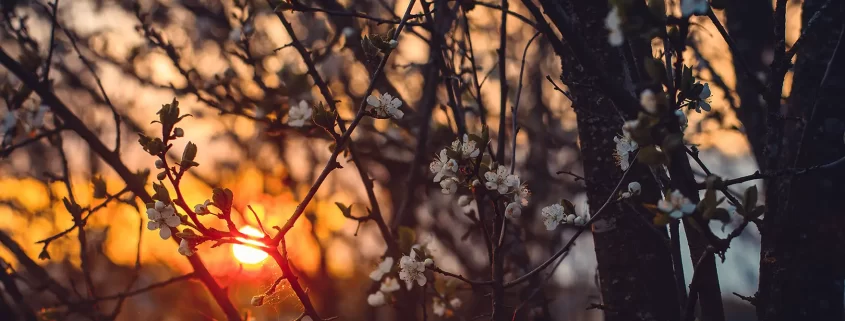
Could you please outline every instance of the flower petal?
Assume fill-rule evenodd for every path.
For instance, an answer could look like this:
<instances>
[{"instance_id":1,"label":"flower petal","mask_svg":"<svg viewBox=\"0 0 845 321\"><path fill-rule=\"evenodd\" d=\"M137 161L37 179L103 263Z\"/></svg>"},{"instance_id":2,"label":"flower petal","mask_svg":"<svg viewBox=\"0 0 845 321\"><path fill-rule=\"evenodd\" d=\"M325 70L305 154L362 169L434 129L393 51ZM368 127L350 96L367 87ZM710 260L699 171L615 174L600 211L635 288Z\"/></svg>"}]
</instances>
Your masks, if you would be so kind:
<instances>
[{"instance_id":1,"label":"flower petal","mask_svg":"<svg viewBox=\"0 0 845 321\"><path fill-rule=\"evenodd\" d=\"M373 95L370 95L366 100L368 104L374 107L380 107L381 105L379 98Z\"/></svg>"},{"instance_id":2,"label":"flower petal","mask_svg":"<svg viewBox=\"0 0 845 321\"><path fill-rule=\"evenodd\" d=\"M163 227L160 230L160 236L161 238L166 240L166 239L170 238L171 234L171 232L169 228L165 226L161 226Z\"/></svg>"}]
</instances>

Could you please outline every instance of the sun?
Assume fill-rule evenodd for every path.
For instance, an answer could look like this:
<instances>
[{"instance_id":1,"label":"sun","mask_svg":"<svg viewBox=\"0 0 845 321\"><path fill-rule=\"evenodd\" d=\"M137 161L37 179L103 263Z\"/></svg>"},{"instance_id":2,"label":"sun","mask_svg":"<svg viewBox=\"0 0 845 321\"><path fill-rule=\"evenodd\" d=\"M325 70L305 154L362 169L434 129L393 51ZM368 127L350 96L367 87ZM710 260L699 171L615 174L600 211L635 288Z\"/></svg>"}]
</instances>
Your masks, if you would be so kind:
<instances>
[{"instance_id":1,"label":"sun","mask_svg":"<svg viewBox=\"0 0 845 321\"><path fill-rule=\"evenodd\" d=\"M268 256L268 254L258 249L240 244L234 244L232 247L234 257L240 262L247 264L257 264L265 260ZM250 226L246 226L240 229L240 232L247 235L259 237L264 235L258 230ZM238 238L239 241L246 243L258 245L262 245L260 242Z\"/></svg>"}]
</instances>

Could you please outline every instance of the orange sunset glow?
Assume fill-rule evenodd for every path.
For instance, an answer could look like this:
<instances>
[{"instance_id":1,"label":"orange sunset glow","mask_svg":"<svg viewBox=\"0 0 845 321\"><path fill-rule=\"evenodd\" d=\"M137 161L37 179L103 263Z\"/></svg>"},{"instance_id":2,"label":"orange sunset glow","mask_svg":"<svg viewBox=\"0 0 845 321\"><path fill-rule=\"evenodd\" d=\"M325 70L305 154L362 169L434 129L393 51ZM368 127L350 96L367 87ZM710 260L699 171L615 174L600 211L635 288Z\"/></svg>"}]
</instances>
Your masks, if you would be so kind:
<instances>
[{"instance_id":1,"label":"orange sunset glow","mask_svg":"<svg viewBox=\"0 0 845 321\"><path fill-rule=\"evenodd\" d=\"M268 256L268 254L261 250L246 245L238 244L232 245L232 252L235 258L240 262L246 264L258 264L265 260ZM239 231L247 235L260 237L264 235L258 230L250 226L245 226ZM260 242L239 238L238 240L248 244L253 244L257 246L263 246Z\"/></svg>"}]
</instances>

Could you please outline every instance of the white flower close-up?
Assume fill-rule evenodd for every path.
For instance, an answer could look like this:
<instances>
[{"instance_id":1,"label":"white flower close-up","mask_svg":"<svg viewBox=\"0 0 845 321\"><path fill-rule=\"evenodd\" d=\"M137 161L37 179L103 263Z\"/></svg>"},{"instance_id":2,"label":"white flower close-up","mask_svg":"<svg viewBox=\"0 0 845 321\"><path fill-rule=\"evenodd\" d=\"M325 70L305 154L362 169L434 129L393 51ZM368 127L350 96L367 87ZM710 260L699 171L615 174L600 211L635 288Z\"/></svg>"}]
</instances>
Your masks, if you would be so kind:
<instances>
[{"instance_id":1,"label":"white flower close-up","mask_svg":"<svg viewBox=\"0 0 845 321\"><path fill-rule=\"evenodd\" d=\"M387 256L383 260L374 271L371 272L369 276L373 281L380 281L385 274L390 272L394 262L394 258Z\"/></svg>"},{"instance_id":2,"label":"white flower close-up","mask_svg":"<svg viewBox=\"0 0 845 321\"><path fill-rule=\"evenodd\" d=\"M679 190L675 190L663 199L658 201L658 209L667 214L671 217L676 219L692 213L695 211L696 205L691 203L689 199L684 196Z\"/></svg>"},{"instance_id":3,"label":"white flower close-up","mask_svg":"<svg viewBox=\"0 0 845 321\"><path fill-rule=\"evenodd\" d=\"M616 47L621 46L624 41L624 35L621 29L621 19L619 10L617 6L614 6L609 12L605 20L605 27L609 32L608 41L612 46Z\"/></svg>"},{"instance_id":4,"label":"white flower close-up","mask_svg":"<svg viewBox=\"0 0 845 321\"><path fill-rule=\"evenodd\" d=\"M519 184L514 193L514 196L513 201L521 205L522 206L527 206L531 193L526 184L522 183L524 184Z\"/></svg>"},{"instance_id":5,"label":"white flower close-up","mask_svg":"<svg viewBox=\"0 0 845 321\"><path fill-rule=\"evenodd\" d=\"M707 0L681 0L681 7L683 16L686 17L693 15L706 15L709 9L709 5Z\"/></svg>"},{"instance_id":6,"label":"white flower close-up","mask_svg":"<svg viewBox=\"0 0 845 321\"><path fill-rule=\"evenodd\" d=\"M166 205L160 201L157 200L153 208L149 208L146 212L150 221L148 222L147 227L150 230L160 229L160 237L163 239L168 239L171 235L170 227L178 227L181 222L180 218L175 214L175 210L172 204Z\"/></svg>"},{"instance_id":7,"label":"white flower close-up","mask_svg":"<svg viewBox=\"0 0 845 321\"><path fill-rule=\"evenodd\" d=\"M389 117L396 119L401 119L405 114L398 108L402 105L402 101L394 97L387 93L385 93L380 96L370 95L366 100L369 106L370 105L377 116L386 118Z\"/></svg>"},{"instance_id":8,"label":"white flower close-up","mask_svg":"<svg viewBox=\"0 0 845 321\"><path fill-rule=\"evenodd\" d=\"M410 256L406 255L401 258L399 265L400 271L398 277L406 283L406 287L409 291L415 282L420 286L424 286L427 280L424 274L425 270L425 264L416 260L416 252L412 248Z\"/></svg>"},{"instance_id":9,"label":"white flower close-up","mask_svg":"<svg viewBox=\"0 0 845 321\"><path fill-rule=\"evenodd\" d=\"M516 202L511 202L506 206L505 213L505 217L509 219L515 219L521 217L522 212L522 206Z\"/></svg>"},{"instance_id":10,"label":"white flower close-up","mask_svg":"<svg viewBox=\"0 0 845 321\"><path fill-rule=\"evenodd\" d=\"M552 205L545 207L541 210L541 215L543 218L543 222L547 230L551 231L555 229L565 218L565 210L563 206L559 204L552 204Z\"/></svg>"},{"instance_id":11,"label":"white flower close-up","mask_svg":"<svg viewBox=\"0 0 845 321\"><path fill-rule=\"evenodd\" d=\"M516 187L512 184L518 184L519 180L515 175L509 174L508 168L500 165L495 171L492 170L485 173L484 176L487 181L485 185L488 190L495 190L502 194L507 194L510 190L511 187Z\"/></svg>"},{"instance_id":12,"label":"white flower close-up","mask_svg":"<svg viewBox=\"0 0 845 321\"><path fill-rule=\"evenodd\" d=\"M617 163L623 171L627 170L630 166L629 153L635 151L638 147L637 143L632 139L628 132L623 131L623 135L621 136L614 137L614 141L616 144L616 149L614 155Z\"/></svg>"},{"instance_id":13,"label":"white flower close-up","mask_svg":"<svg viewBox=\"0 0 845 321\"><path fill-rule=\"evenodd\" d=\"M190 256L194 254L195 252L193 248L191 247L190 242L186 239L183 238L180 242L178 249L178 252L182 255L186 256Z\"/></svg>"},{"instance_id":14,"label":"white flower close-up","mask_svg":"<svg viewBox=\"0 0 845 321\"><path fill-rule=\"evenodd\" d=\"M655 114L657 109L657 97L654 92L650 89L646 89L641 93L640 98L640 102L644 110L646 110L648 113Z\"/></svg>"},{"instance_id":15,"label":"white flower close-up","mask_svg":"<svg viewBox=\"0 0 845 321\"><path fill-rule=\"evenodd\" d=\"M457 190L458 188L458 184L457 186L458 181L454 178L450 177L440 181L441 191L443 194L448 195L454 194Z\"/></svg>"},{"instance_id":16,"label":"white flower close-up","mask_svg":"<svg viewBox=\"0 0 845 321\"><path fill-rule=\"evenodd\" d=\"M299 105L291 105L288 114L288 118L286 122L289 126L296 127L303 127L307 122L311 120L312 114L312 109L306 101L300 101Z\"/></svg>"},{"instance_id":17,"label":"white flower close-up","mask_svg":"<svg viewBox=\"0 0 845 321\"><path fill-rule=\"evenodd\" d=\"M446 149L442 149L435 160L430 163L430 171L435 174L433 182L439 182L445 177L453 177L457 174L458 165L457 161L448 157Z\"/></svg>"},{"instance_id":18,"label":"white flower close-up","mask_svg":"<svg viewBox=\"0 0 845 321\"><path fill-rule=\"evenodd\" d=\"M435 315L439 317L443 317L445 314L447 308L445 303L440 299L436 297L434 297L432 303L432 310Z\"/></svg>"},{"instance_id":19,"label":"white flower close-up","mask_svg":"<svg viewBox=\"0 0 845 321\"><path fill-rule=\"evenodd\" d=\"M383 306L386 302L386 299L384 294L382 291L378 291L368 296L367 301L370 306L377 307Z\"/></svg>"},{"instance_id":20,"label":"white flower close-up","mask_svg":"<svg viewBox=\"0 0 845 321\"><path fill-rule=\"evenodd\" d=\"M480 151L477 146L477 144L474 140L470 140L467 134L464 134L462 141L457 139L453 142L451 146L452 150L460 152L462 159L468 159L475 158L479 155Z\"/></svg>"}]
</instances>

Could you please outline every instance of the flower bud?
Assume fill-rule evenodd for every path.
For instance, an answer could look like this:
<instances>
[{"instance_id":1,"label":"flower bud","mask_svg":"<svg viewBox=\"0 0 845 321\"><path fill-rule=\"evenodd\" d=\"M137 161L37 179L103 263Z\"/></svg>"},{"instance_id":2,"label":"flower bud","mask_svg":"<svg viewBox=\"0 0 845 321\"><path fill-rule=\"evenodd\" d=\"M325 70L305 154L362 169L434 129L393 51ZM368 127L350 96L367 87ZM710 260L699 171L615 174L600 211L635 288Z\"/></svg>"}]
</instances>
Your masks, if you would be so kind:
<instances>
[{"instance_id":1,"label":"flower bud","mask_svg":"<svg viewBox=\"0 0 845 321\"><path fill-rule=\"evenodd\" d=\"M164 167L164 163L161 159L157 159L155 162L155 167L158 169L163 169Z\"/></svg>"},{"instance_id":2,"label":"flower bud","mask_svg":"<svg viewBox=\"0 0 845 321\"><path fill-rule=\"evenodd\" d=\"M388 42L390 48L395 49L398 45L398 41L394 40L390 40L389 43Z\"/></svg>"},{"instance_id":3,"label":"flower bud","mask_svg":"<svg viewBox=\"0 0 845 321\"><path fill-rule=\"evenodd\" d=\"M434 265L434 261L430 258L428 258L424 260L424 265L428 267L432 266Z\"/></svg>"},{"instance_id":4,"label":"flower bud","mask_svg":"<svg viewBox=\"0 0 845 321\"><path fill-rule=\"evenodd\" d=\"M174 130L174 136L177 137L183 137L184 135L184 130L182 128L176 127Z\"/></svg>"},{"instance_id":5,"label":"flower bud","mask_svg":"<svg viewBox=\"0 0 845 321\"><path fill-rule=\"evenodd\" d=\"M469 196L465 195L461 195L463 196L460 196L457 202L459 206L465 206L469 205L472 199Z\"/></svg>"},{"instance_id":6,"label":"flower bud","mask_svg":"<svg viewBox=\"0 0 845 321\"><path fill-rule=\"evenodd\" d=\"M262 295L253 296L250 302L252 306L254 306L258 307L262 306L264 302L265 296L264 294L260 294Z\"/></svg>"}]
</instances>

